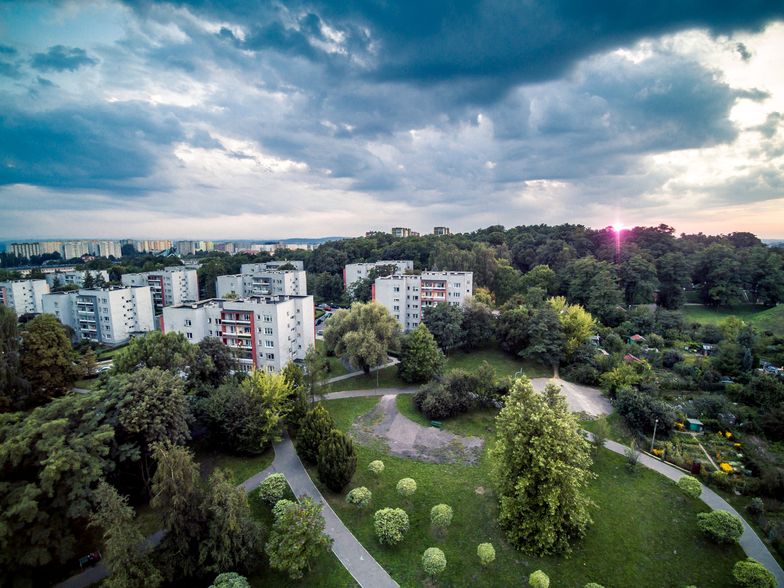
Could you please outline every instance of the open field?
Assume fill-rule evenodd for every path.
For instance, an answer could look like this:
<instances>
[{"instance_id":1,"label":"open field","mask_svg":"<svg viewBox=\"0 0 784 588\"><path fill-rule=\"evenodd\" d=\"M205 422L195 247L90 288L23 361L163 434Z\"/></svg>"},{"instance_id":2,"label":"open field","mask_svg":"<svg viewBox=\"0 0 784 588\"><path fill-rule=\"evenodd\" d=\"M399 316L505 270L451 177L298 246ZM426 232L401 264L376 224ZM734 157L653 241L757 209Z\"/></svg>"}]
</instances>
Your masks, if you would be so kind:
<instances>
[{"instance_id":1,"label":"open field","mask_svg":"<svg viewBox=\"0 0 784 588\"><path fill-rule=\"evenodd\" d=\"M552 370L540 364L522 359L506 353L496 348L469 351L468 352L456 351L448 355L446 365L446 371L454 369L461 369L469 371L476 371L485 360L494 370L497 377L513 376L517 371L522 370L524 374L531 378L538 377L551 377L553 374Z\"/></svg>"},{"instance_id":2,"label":"open field","mask_svg":"<svg viewBox=\"0 0 784 588\"><path fill-rule=\"evenodd\" d=\"M762 331L770 331L779 336L784 336L784 305L780 305L770 308L766 308L756 305L743 305L713 308L700 305L685 305L682 310L687 321L708 324L719 324L731 316L735 316L757 327Z\"/></svg>"},{"instance_id":3,"label":"open field","mask_svg":"<svg viewBox=\"0 0 784 588\"><path fill-rule=\"evenodd\" d=\"M420 564L422 551L431 546L443 548L449 563L437 586L519 586L533 570L541 569L550 575L553 586L581 587L591 580L607 586L732 586L731 567L743 554L739 547L720 547L707 542L695 528L696 513L708 510L702 502L686 497L671 481L641 467L630 474L623 458L606 451L600 452L594 467L597 477L587 492L599 507L594 513L595 522L585 539L577 545L571 557L532 558L509 547L496 524L497 502L490 480L490 465L486 452L477 466L430 464L392 456L382 450L357 445L358 469L349 488L364 485L374 493L372 505L364 512L347 504L343 496L321 489L348 527L403 587L428 585ZM411 519L411 529L403 543L393 548L379 546L373 531L372 512L386 506L405 508ZM494 440L494 411L480 411L445 421L443 428L462 435L482 435L490 447ZM341 429L348 430L355 418L373 408L379 398L358 398L324 402ZM452 505L456 514L445 537L436 536L429 526L429 508L442 502ZM498 559L486 569L480 568L475 547L482 542L492 542ZM399 497L394 488L398 479L410 476L417 481L418 491L410 500ZM382 459L387 468L378 481L366 471L369 461ZM405 400L398 400L398 407L404 412Z\"/></svg>"}]
</instances>

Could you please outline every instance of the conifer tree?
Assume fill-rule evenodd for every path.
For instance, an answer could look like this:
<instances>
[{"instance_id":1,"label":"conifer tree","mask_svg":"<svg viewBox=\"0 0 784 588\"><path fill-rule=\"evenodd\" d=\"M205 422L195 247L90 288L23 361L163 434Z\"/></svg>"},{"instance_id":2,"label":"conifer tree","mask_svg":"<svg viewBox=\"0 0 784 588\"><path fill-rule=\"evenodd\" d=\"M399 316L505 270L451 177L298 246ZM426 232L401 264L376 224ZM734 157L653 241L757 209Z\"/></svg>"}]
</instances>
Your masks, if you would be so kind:
<instances>
[{"instance_id":1,"label":"conifer tree","mask_svg":"<svg viewBox=\"0 0 784 588\"><path fill-rule=\"evenodd\" d=\"M319 447L318 462L318 471L319 479L332 491L339 492L350 482L356 470L357 456L351 439L340 430L332 429Z\"/></svg>"},{"instance_id":2,"label":"conifer tree","mask_svg":"<svg viewBox=\"0 0 784 588\"><path fill-rule=\"evenodd\" d=\"M323 441L328 435L331 430L335 428L335 424L328 412L322 405L317 404L313 409L309 411L302 420L301 425L297 438L297 449L299 454L302 459L311 464L316 464L318 459L319 448Z\"/></svg>"}]
</instances>

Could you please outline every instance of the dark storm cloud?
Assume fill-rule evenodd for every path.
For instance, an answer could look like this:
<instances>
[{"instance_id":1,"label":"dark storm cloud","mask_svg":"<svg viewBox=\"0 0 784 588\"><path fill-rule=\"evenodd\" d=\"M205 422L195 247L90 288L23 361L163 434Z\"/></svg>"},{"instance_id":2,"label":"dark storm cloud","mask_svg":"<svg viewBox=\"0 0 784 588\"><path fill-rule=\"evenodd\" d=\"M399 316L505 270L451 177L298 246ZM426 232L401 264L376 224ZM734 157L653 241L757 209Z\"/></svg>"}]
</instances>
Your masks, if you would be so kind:
<instances>
[{"instance_id":1,"label":"dark storm cloud","mask_svg":"<svg viewBox=\"0 0 784 588\"><path fill-rule=\"evenodd\" d=\"M81 110L67 109L39 113L5 112L0 118L0 185L26 183L42 186L69 188L102 188L121 193L132 193L140 189L131 180L150 176L154 171L161 155L159 147L180 139L183 134L180 124L174 116L132 103L124 103Z\"/></svg>"},{"instance_id":2,"label":"dark storm cloud","mask_svg":"<svg viewBox=\"0 0 784 588\"><path fill-rule=\"evenodd\" d=\"M31 62L31 66L40 71L74 71L82 67L94 65L98 63L96 59L89 56L85 50L77 47L66 47L62 45L50 46L46 53L37 53L32 56Z\"/></svg>"},{"instance_id":3,"label":"dark storm cloud","mask_svg":"<svg viewBox=\"0 0 784 588\"><path fill-rule=\"evenodd\" d=\"M749 51L744 43L736 43L736 50L742 59L747 62L751 59L752 55L750 51Z\"/></svg>"}]
</instances>

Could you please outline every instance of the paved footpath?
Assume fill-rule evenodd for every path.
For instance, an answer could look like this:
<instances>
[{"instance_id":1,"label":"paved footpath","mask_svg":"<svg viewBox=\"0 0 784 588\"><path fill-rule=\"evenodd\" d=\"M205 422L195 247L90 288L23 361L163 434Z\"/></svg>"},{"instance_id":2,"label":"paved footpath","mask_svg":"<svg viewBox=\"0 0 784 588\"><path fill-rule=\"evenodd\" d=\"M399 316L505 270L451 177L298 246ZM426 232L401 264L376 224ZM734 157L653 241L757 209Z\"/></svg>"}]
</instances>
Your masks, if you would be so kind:
<instances>
[{"instance_id":1,"label":"paved footpath","mask_svg":"<svg viewBox=\"0 0 784 588\"><path fill-rule=\"evenodd\" d=\"M741 519L743 527L743 534L738 542L748 556L753 558L761 563L775 575L779 587L784 587L784 571L759 537L740 514L728 503L724 499L711 489L702 484L702 491L700 498L713 510L725 510L737 516ZM676 482L686 474L680 470L648 455L641 453L639 459L640 464ZM628 447L608 439L605 444L606 448L618 454L625 455Z\"/></svg>"}]
</instances>

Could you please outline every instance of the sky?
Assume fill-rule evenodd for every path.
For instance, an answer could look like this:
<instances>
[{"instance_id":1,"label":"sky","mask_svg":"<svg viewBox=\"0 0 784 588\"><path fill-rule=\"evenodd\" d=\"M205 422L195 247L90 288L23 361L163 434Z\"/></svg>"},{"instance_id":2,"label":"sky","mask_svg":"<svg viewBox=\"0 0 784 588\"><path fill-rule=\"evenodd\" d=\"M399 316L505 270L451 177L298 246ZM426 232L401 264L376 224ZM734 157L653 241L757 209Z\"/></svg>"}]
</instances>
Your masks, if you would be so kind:
<instances>
[{"instance_id":1,"label":"sky","mask_svg":"<svg viewBox=\"0 0 784 588\"><path fill-rule=\"evenodd\" d=\"M371 0L256 2L250 0L22 2L0 1L0 238L156 238L241 239L356 235L403 225L426 234L437 224L464 232L491 225L580 223L592 227L670 224L678 233L750 231L764 238L784 238L784 4L779 1L684 0L680 1L481 0L441 2Z\"/></svg>"}]
</instances>

